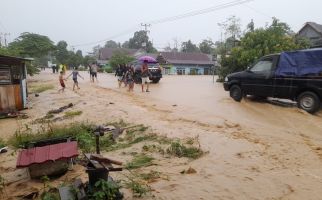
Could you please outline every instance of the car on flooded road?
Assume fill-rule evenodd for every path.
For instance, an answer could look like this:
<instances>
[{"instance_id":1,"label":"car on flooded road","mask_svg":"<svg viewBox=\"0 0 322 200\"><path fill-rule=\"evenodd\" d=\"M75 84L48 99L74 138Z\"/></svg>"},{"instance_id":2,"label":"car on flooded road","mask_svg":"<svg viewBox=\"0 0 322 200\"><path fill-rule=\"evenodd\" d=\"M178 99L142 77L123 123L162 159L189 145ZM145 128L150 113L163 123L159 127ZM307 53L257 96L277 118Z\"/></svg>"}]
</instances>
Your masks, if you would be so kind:
<instances>
[{"instance_id":1,"label":"car on flooded road","mask_svg":"<svg viewBox=\"0 0 322 200\"><path fill-rule=\"evenodd\" d=\"M162 71L160 66L158 65L160 64L148 64L148 68L150 73L149 80L153 81L151 82L154 83L158 83L162 77ZM135 71L134 74L134 79L137 84L142 82L141 79L141 65L138 64L134 66Z\"/></svg>"},{"instance_id":2,"label":"car on flooded road","mask_svg":"<svg viewBox=\"0 0 322 200\"><path fill-rule=\"evenodd\" d=\"M285 99L289 99L297 102L298 107L310 113L315 113L320 109L322 100L322 48L317 49L312 49L289 52L285 52L278 54L270 55L262 57L256 64L244 71L231 74L226 77L224 83L224 89L230 92L230 96L236 101L241 101L244 96L251 95L263 98L270 97Z\"/></svg>"}]
</instances>

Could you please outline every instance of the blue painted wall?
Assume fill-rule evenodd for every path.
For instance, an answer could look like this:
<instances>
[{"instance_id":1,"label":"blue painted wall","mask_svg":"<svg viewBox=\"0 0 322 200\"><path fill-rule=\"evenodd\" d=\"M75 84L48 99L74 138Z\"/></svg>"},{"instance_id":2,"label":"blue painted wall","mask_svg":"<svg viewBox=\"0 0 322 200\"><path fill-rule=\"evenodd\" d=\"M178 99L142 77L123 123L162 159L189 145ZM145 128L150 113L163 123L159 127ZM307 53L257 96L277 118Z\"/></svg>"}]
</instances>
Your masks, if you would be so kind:
<instances>
[{"instance_id":1,"label":"blue painted wall","mask_svg":"<svg viewBox=\"0 0 322 200\"><path fill-rule=\"evenodd\" d=\"M182 73L182 75L188 75L193 74L200 75L204 75L205 71L205 67L206 68L210 69L208 71L211 69L211 66L207 66L189 65L172 65L170 69L171 69L170 72L172 74L178 74Z\"/></svg>"}]
</instances>

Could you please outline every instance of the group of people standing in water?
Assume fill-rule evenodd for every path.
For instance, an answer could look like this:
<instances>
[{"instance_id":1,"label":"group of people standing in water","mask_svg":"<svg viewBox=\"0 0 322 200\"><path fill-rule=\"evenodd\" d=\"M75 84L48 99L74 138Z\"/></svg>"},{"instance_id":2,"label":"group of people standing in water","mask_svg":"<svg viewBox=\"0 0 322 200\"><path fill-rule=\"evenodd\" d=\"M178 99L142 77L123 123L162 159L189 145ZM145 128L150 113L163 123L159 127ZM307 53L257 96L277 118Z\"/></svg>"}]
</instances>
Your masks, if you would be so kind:
<instances>
[{"instance_id":1,"label":"group of people standing in water","mask_svg":"<svg viewBox=\"0 0 322 200\"><path fill-rule=\"evenodd\" d=\"M119 88L120 88L123 82L125 87L129 86L128 90L129 92L134 90L134 83L138 80L142 81L141 82L142 93L143 92L150 92L149 89L149 81L148 79L150 75L150 73L148 69L147 61L144 61L139 71L141 72L139 73L137 73L133 65L118 65L118 68L116 69L115 76L117 76ZM144 90L144 86L146 83L146 90Z\"/></svg>"},{"instance_id":2,"label":"group of people standing in water","mask_svg":"<svg viewBox=\"0 0 322 200\"><path fill-rule=\"evenodd\" d=\"M117 70L116 68L115 76L117 76L118 83L119 89L123 83L125 87L128 87L128 92L134 91L134 85L136 81L141 81L141 86L142 92L150 92L149 87L149 79L150 73L148 67L148 62L144 61L141 67L136 71L133 65L118 65ZM79 73L78 69L76 66L71 73L65 78L64 78L66 71L66 67L64 71L63 68L59 70L60 75L59 76L59 80L61 87L62 88L58 91L60 92L64 92L66 86L65 85L65 81L71 76L72 76L74 84L73 85L73 90L74 92L75 88L80 89L79 85L78 84L78 77L84 79ZM90 79L91 82L98 82L97 77L98 67L96 63L92 63L89 67ZM145 86L146 84L146 88L145 90Z\"/></svg>"}]
</instances>

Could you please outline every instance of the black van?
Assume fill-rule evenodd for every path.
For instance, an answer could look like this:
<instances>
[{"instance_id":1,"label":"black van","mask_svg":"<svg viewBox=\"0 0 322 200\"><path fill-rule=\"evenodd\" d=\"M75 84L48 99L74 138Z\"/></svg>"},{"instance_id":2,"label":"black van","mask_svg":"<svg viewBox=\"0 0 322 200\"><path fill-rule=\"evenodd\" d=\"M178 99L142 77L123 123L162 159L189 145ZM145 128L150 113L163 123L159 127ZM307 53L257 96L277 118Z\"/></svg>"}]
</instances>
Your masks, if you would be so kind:
<instances>
[{"instance_id":1,"label":"black van","mask_svg":"<svg viewBox=\"0 0 322 200\"><path fill-rule=\"evenodd\" d=\"M153 81L151 82L154 83L158 83L162 77L162 72L161 68L158 63L154 64L150 64L149 62L148 67L150 73L149 80ZM137 64L133 67L135 68L134 77L134 82L138 84L142 82L141 79L141 65L139 64Z\"/></svg>"},{"instance_id":2,"label":"black van","mask_svg":"<svg viewBox=\"0 0 322 200\"><path fill-rule=\"evenodd\" d=\"M224 87L225 91L230 91L230 96L237 101L241 101L243 96L248 95L252 95L260 97L271 97L289 99L297 102L299 108L303 109L310 113L315 113L320 109L322 98L322 48L317 49L312 49L289 52L285 52L278 54L270 55L262 57L256 64L244 71L231 74L225 78Z\"/></svg>"}]
</instances>

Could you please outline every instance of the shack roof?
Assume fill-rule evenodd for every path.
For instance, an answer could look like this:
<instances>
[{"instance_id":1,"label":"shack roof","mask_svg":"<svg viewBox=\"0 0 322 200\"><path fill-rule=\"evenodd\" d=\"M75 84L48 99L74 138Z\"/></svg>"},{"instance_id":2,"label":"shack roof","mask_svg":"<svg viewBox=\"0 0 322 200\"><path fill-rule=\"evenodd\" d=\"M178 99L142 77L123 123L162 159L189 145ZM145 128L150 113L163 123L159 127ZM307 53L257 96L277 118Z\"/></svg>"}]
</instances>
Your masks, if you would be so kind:
<instances>
[{"instance_id":1,"label":"shack roof","mask_svg":"<svg viewBox=\"0 0 322 200\"><path fill-rule=\"evenodd\" d=\"M214 65L214 61L212 61L211 56L208 55L203 53L193 53L175 52L160 52L160 56L161 54L167 62L173 64L183 64L202 65Z\"/></svg>"},{"instance_id":2,"label":"shack roof","mask_svg":"<svg viewBox=\"0 0 322 200\"><path fill-rule=\"evenodd\" d=\"M300 33L308 26L309 26L315 30L315 31L321 35L322 35L322 25L320 24L318 24L314 22L309 22L305 23L303 27L300 29L298 33Z\"/></svg>"},{"instance_id":3,"label":"shack roof","mask_svg":"<svg viewBox=\"0 0 322 200\"><path fill-rule=\"evenodd\" d=\"M30 58L24 58L9 56L4 55L0 55L0 64L18 64L23 63L27 61L31 61L34 59Z\"/></svg>"},{"instance_id":4,"label":"shack roof","mask_svg":"<svg viewBox=\"0 0 322 200\"><path fill-rule=\"evenodd\" d=\"M109 60L113 55L117 53L121 53L126 54L132 56L137 52L139 51L138 49L134 49L120 48L103 48L99 50L99 59L102 60Z\"/></svg>"},{"instance_id":5,"label":"shack roof","mask_svg":"<svg viewBox=\"0 0 322 200\"><path fill-rule=\"evenodd\" d=\"M77 143L76 141L71 141L73 142L62 143L44 146L42 147L37 147L23 150L19 153L16 166L17 168L26 167L27 167L33 164L39 164L44 163L48 161L54 161L64 159L66 159L78 156Z\"/></svg>"}]
</instances>

